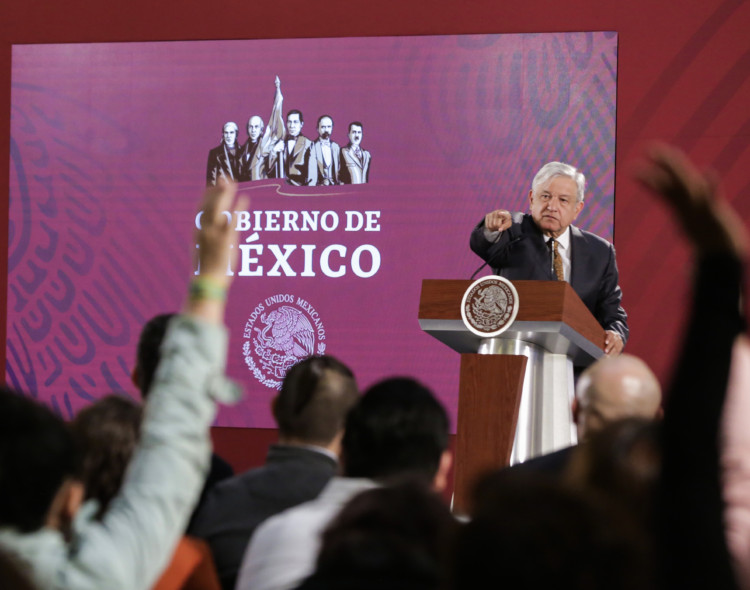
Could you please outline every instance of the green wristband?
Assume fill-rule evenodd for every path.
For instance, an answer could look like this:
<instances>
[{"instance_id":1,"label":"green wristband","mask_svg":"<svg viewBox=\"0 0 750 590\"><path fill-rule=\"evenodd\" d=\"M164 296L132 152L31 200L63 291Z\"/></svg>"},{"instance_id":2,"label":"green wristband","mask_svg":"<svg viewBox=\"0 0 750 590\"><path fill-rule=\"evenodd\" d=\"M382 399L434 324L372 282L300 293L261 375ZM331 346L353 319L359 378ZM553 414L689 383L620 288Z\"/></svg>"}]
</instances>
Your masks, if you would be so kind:
<instances>
[{"instance_id":1,"label":"green wristband","mask_svg":"<svg viewBox=\"0 0 750 590\"><path fill-rule=\"evenodd\" d=\"M192 280L189 287L189 299L194 302L208 300L225 302L227 295L227 291L226 287L207 277L197 277Z\"/></svg>"}]
</instances>

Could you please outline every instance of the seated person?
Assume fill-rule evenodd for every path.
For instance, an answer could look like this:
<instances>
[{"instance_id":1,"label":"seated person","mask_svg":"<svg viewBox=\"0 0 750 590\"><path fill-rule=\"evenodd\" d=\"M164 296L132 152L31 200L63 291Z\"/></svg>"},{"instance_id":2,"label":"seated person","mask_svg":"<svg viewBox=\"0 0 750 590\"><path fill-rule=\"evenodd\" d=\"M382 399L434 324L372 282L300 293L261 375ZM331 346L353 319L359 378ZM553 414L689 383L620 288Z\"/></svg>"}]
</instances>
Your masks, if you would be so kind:
<instances>
[{"instance_id":1,"label":"seated person","mask_svg":"<svg viewBox=\"0 0 750 590\"><path fill-rule=\"evenodd\" d=\"M135 365L131 374L131 380L140 393L143 400L147 400L161 356L160 350L170 322L177 314L173 313L164 313L153 317L142 328L137 345ZM212 452L209 471L188 528L189 529L197 512L204 503L208 493L217 483L234 475L234 471L230 464L214 452Z\"/></svg>"},{"instance_id":2,"label":"seated person","mask_svg":"<svg viewBox=\"0 0 750 590\"><path fill-rule=\"evenodd\" d=\"M216 400L236 400L239 391L224 378L227 337L223 324L226 291L231 279L225 272L228 258L237 252L235 231L221 212L232 207L236 188L224 185L206 191L202 228L196 235L200 248L201 277L194 279L181 316L172 320L162 348L162 356L144 416L139 442L120 490L99 522L89 507L79 510L84 488L76 479L78 471L76 452L71 432L59 417L21 393L4 388L0 392L0 548L25 564L39 588L69 589L150 590L170 559L200 493L209 463L211 446L209 428L216 413ZM242 198L238 206L246 208L248 203Z\"/></svg>"},{"instance_id":3,"label":"seated person","mask_svg":"<svg viewBox=\"0 0 750 590\"><path fill-rule=\"evenodd\" d=\"M254 534L245 554L238 579L237 590L278 590L294 588L313 572L321 541L321 533L347 502L360 492L405 478L415 479L439 492L445 488L452 457L448 447L448 417L443 407L430 390L412 379L392 378L373 385L361 398L347 416L342 444L343 477L334 477L316 499L292 508L265 521Z\"/></svg>"},{"instance_id":4,"label":"seated person","mask_svg":"<svg viewBox=\"0 0 750 590\"><path fill-rule=\"evenodd\" d=\"M95 517L100 520L119 491L140 434L142 411L141 406L122 396L108 395L80 411L70 425L82 456L80 477L84 487L86 500L95 500L99 507ZM203 590L218 590L220 586L209 548L205 543L197 539L182 537L168 566L152 590L175 590L199 587Z\"/></svg>"},{"instance_id":5,"label":"seated person","mask_svg":"<svg viewBox=\"0 0 750 590\"><path fill-rule=\"evenodd\" d=\"M322 545L314 573L297 590L382 589L436 590L439 586L448 543L457 525L448 507L435 491L417 482L407 481L396 485L368 490L356 496L347 504L322 535Z\"/></svg>"},{"instance_id":6,"label":"seated person","mask_svg":"<svg viewBox=\"0 0 750 590\"><path fill-rule=\"evenodd\" d=\"M316 497L337 471L345 417L359 396L353 372L341 362L330 356L314 356L299 362L288 371L279 394L272 400L272 413L279 427L279 442L270 447L265 465L221 482L209 493L205 503L198 511L189 530L191 534L206 540L210 546L224 590L233 590L245 550L256 528L268 517Z\"/></svg>"},{"instance_id":7,"label":"seated person","mask_svg":"<svg viewBox=\"0 0 750 590\"><path fill-rule=\"evenodd\" d=\"M646 420L653 420L661 416L661 387L656 377L649 367L640 358L627 354L622 354L616 357L602 357L583 371L576 385L576 396L572 405L572 413L576 428L579 443L586 443L591 436L599 432L607 426L625 418L640 418ZM561 476L568 465L576 447L567 447L560 450L528 460L508 468L513 470L528 471L532 470L552 476Z\"/></svg>"}]
</instances>

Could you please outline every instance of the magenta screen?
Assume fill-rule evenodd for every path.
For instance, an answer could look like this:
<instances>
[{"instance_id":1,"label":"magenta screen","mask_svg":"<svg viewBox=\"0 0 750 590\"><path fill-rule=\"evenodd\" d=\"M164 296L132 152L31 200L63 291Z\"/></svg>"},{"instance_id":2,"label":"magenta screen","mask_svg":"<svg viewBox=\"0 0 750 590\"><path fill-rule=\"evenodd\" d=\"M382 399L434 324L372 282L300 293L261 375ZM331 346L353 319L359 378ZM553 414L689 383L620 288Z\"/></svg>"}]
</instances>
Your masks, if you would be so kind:
<instances>
[{"instance_id":1,"label":"magenta screen","mask_svg":"<svg viewBox=\"0 0 750 590\"><path fill-rule=\"evenodd\" d=\"M208 178L229 174L251 198L250 210L227 212L240 231L240 252L226 314L230 332L228 373L246 389L243 402L220 410L217 426L275 427L268 405L289 365L308 354L333 354L352 367L362 388L389 375L413 375L435 390L455 418L460 356L420 330L416 313L423 278L468 278L482 262L467 248L470 231L489 209L526 210L531 177L548 160L562 160L578 166L587 176L586 205L576 224L611 240L613 230L617 35L609 32L547 34L43 45L15 45L12 54L10 199L6 377L9 384L33 394L67 418L91 401L113 391L137 396L130 381L139 331L150 316L179 309L195 267L193 231L200 220L196 206ZM236 123L237 158L248 138L248 120L256 115L276 134L297 176L259 156L261 173L235 165L223 131ZM296 140L288 142L287 111L301 110L303 137L318 140L318 118L326 114L332 122L329 146L318 145L317 159L294 161Z\"/></svg>"}]
</instances>

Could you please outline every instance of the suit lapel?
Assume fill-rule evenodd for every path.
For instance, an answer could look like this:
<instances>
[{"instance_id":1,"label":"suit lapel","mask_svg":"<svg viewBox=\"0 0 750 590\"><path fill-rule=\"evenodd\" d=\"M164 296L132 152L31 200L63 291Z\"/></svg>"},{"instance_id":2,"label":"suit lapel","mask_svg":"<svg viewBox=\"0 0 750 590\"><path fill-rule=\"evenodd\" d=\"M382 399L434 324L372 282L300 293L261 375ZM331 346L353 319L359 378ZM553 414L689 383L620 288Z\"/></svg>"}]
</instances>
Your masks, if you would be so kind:
<instances>
[{"instance_id":1,"label":"suit lapel","mask_svg":"<svg viewBox=\"0 0 750 590\"><path fill-rule=\"evenodd\" d=\"M235 179L234 174L232 168L232 162L231 155L225 143L223 145L223 165L225 172L233 182Z\"/></svg>"},{"instance_id":2,"label":"suit lapel","mask_svg":"<svg viewBox=\"0 0 750 590\"><path fill-rule=\"evenodd\" d=\"M581 282L583 280L582 269L586 267L588 252L585 246L585 238L581 231L576 227L571 225L570 255L571 263L571 273L570 282L574 289L580 292Z\"/></svg>"},{"instance_id":3,"label":"suit lapel","mask_svg":"<svg viewBox=\"0 0 750 590\"><path fill-rule=\"evenodd\" d=\"M249 160L257 160L261 159L259 152L261 141L260 139L253 144L249 145Z\"/></svg>"},{"instance_id":4,"label":"suit lapel","mask_svg":"<svg viewBox=\"0 0 750 590\"><path fill-rule=\"evenodd\" d=\"M523 223L526 227L522 229L524 234L528 234L532 240L534 256L530 263L534 265L527 276L532 276L541 280L556 280L552 272L550 251L544 236L534 221L531 215L524 215Z\"/></svg>"},{"instance_id":5,"label":"suit lapel","mask_svg":"<svg viewBox=\"0 0 750 590\"><path fill-rule=\"evenodd\" d=\"M334 180L338 180L339 175L340 159L340 146L337 144L332 142L331 146L332 148L332 168L334 172Z\"/></svg>"},{"instance_id":6,"label":"suit lapel","mask_svg":"<svg viewBox=\"0 0 750 590\"><path fill-rule=\"evenodd\" d=\"M322 143L317 139L312 145L315 159L317 163L318 173L323 176L326 169ZM331 144L332 154L332 168L334 172L334 181L337 177L338 169L338 163L337 161L338 155L333 148L338 146L332 142Z\"/></svg>"},{"instance_id":7,"label":"suit lapel","mask_svg":"<svg viewBox=\"0 0 750 590\"><path fill-rule=\"evenodd\" d=\"M353 148L351 148L350 153L351 159L356 165L358 167L361 169L363 168L363 161L360 160L357 156ZM365 155L363 150L363 160L364 160Z\"/></svg>"},{"instance_id":8,"label":"suit lapel","mask_svg":"<svg viewBox=\"0 0 750 590\"><path fill-rule=\"evenodd\" d=\"M323 173L325 167L324 164L322 150L322 145L319 140L315 140L312 145L312 154L315 159L319 175Z\"/></svg>"}]
</instances>

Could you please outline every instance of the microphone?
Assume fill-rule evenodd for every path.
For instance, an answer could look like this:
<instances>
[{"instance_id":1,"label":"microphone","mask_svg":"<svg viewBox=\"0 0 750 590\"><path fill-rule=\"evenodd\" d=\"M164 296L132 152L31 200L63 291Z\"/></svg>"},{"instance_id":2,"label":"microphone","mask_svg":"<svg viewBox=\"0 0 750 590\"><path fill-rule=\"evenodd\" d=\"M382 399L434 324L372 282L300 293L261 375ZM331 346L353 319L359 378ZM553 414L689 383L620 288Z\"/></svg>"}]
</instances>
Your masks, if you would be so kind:
<instances>
[{"instance_id":1,"label":"microphone","mask_svg":"<svg viewBox=\"0 0 750 590\"><path fill-rule=\"evenodd\" d=\"M471 276L469 280L473 280L478 273L487 266L502 255L504 255L510 248L524 239L526 235L521 234L512 239L502 248L492 256L487 259ZM500 232L498 236L493 240L492 245L497 244L504 232ZM505 231L511 231L510 229Z\"/></svg>"}]
</instances>

